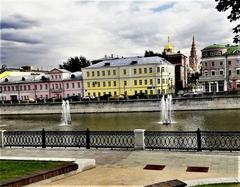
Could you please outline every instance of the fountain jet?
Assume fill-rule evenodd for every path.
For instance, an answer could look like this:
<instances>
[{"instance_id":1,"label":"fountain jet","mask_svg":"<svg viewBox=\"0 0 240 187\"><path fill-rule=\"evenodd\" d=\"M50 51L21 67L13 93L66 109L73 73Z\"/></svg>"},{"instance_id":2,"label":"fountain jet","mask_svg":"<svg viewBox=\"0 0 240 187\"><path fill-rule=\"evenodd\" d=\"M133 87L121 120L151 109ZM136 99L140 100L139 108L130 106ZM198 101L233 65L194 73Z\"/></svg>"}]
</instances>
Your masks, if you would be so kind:
<instances>
[{"instance_id":1,"label":"fountain jet","mask_svg":"<svg viewBox=\"0 0 240 187\"><path fill-rule=\"evenodd\" d=\"M69 101L68 100L64 101L63 99L62 104L62 120L64 124L64 125L68 125L71 124L71 120L70 109Z\"/></svg>"},{"instance_id":2,"label":"fountain jet","mask_svg":"<svg viewBox=\"0 0 240 187\"><path fill-rule=\"evenodd\" d=\"M163 94L161 101L161 122L159 123L165 124L165 125L173 123L172 118L172 95L169 94L166 99L164 95Z\"/></svg>"}]
</instances>

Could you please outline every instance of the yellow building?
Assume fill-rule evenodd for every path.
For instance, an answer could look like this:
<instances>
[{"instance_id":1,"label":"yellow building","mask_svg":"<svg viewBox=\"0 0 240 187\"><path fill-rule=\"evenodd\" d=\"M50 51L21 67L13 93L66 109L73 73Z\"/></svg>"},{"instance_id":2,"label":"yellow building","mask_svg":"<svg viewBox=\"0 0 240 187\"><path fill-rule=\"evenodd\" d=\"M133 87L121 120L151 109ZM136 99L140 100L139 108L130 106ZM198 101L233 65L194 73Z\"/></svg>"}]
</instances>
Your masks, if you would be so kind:
<instances>
[{"instance_id":1,"label":"yellow building","mask_svg":"<svg viewBox=\"0 0 240 187\"><path fill-rule=\"evenodd\" d=\"M174 84L175 86L174 78L175 76L174 65L173 65L164 59L159 57L131 57L127 58L122 58L104 61L98 63L82 69L83 74L84 86L84 96L93 96L97 97L102 96L106 94L117 95L124 95L129 96L134 95L138 93L144 93L148 95L152 95L164 93L174 93Z\"/></svg>"}]
</instances>

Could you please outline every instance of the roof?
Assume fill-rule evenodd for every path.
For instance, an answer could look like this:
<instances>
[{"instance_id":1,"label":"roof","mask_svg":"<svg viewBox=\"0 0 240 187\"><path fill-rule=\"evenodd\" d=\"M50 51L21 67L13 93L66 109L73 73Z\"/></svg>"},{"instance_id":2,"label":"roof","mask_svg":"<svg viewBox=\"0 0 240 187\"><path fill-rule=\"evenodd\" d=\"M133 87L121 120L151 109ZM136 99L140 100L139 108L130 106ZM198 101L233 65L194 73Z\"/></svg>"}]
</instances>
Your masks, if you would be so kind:
<instances>
[{"instance_id":1,"label":"roof","mask_svg":"<svg viewBox=\"0 0 240 187\"><path fill-rule=\"evenodd\" d=\"M221 44L212 44L214 45L210 45L204 48L203 50L214 49L219 49L226 48L226 46Z\"/></svg>"},{"instance_id":2,"label":"roof","mask_svg":"<svg viewBox=\"0 0 240 187\"><path fill-rule=\"evenodd\" d=\"M106 60L93 65L89 66L85 68L82 69L86 69L97 68L106 67L116 67L132 65L143 65L154 64L169 65L173 65L165 59L157 56L153 56L155 57L134 57L122 58L110 60Z\"/></svg>"},{"instance_id":3,"label":"roof","mask_svg":"<svg viewBox=\"0 0 240 187\"><path fill-rule=\"evenodd\" d=\"M71 73L71 72L65 69L55 68L49 71L49 73L50 73L56 70L63 73Z\"/></svg>"},{"instance_id":4,"label":"roof","mask_svg":"<svg viewBox=\"0 0 240 187\"><path fill-rule=\"evenodd\" d=\"M48 78L48 75L43 73L41 74L34 75L36 74L30 75L24 75L12 76L10 75L0 80L1 83L7 83L5 84L11 83L32 82L38 82L43 80L41 80L43 75L46 78ZM8 81L6 82L5 80L7 79Z\"/></svg>"},{"instance_id":5,"label":"roof","mask_svg":"<svg viewBox=\"0 0 240 187\"><path fill-rule=\"evenodd\" d=\"M239 55L240 53L240 45L235 45L233 46L229 46L227 49L227 50L226 54L229 55Z\"/></svg>"}]
</instances>

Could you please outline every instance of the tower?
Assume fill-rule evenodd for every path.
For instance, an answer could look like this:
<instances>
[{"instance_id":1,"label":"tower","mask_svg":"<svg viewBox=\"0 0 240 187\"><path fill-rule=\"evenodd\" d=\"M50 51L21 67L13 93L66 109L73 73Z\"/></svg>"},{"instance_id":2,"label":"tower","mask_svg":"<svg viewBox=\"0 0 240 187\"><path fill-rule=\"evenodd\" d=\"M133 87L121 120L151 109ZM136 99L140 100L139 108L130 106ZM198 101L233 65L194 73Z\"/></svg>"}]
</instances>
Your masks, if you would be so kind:
<instances>
[{"instance_id":1,"label":"tower","mask_svg":"<svg viewBox=\"0 0 240 187\"><path fill-rule=\"evenodd\" d=\"M196 50L195 39L194 35L193 33L192 44L191 50L189 58L189 64L193 71L195 72L199 69L197 69L198 62Z\"/></svg>"}]
</instances>

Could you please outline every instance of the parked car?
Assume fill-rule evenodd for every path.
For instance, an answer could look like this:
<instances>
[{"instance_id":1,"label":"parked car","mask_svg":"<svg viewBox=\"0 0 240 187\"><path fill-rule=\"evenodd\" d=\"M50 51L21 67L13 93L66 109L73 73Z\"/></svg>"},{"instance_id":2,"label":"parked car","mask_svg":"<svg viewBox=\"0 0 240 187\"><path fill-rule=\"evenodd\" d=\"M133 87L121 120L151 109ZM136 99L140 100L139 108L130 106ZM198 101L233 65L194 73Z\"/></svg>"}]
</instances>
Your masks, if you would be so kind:
<instances>
[{"instance_id":1,"label":"parked car","mask_svg":"<svg viewBox=\"0 0 240 187\"><path fill-rule=\"evenodd\" d=\"M64 99L64 100L75 101L80 101L81 99L81 97L77 95L73 95L75 96L71 96Z\"/></svg>"},{"instance_id":2,"label":"parked car","mask_svg":"<svg viewBox=\"0 0 240 187\"><path fill-rule=\"evenodd\" d=\"M35 99L31 98L23 100L20 102L25 103L34 103L35 101Z\"/></svg>"},{"instance_id":3,"label":"parked car","mask_svg":"<svg viewBox=\"0 0 240 187\"><path fill-rule=\"evenodd\" d=\"M109 100L111 96L111 94L106 94L104 95L99 97L100 100Z\"/></svg>"},{"instance_id":4,"label":"parked car","mask_svg":"<svg viewBox=\"0 0 240 187\"><path fill-rule=\"evenodd\" d=\"M113 100L124 100L125 98L125 96L123 95L113 95L115 96L111 96L110 99Z\"/></svg>"},{"instance_id":5,"label":"parked car","mask_svg":"<svg viewBox=\"0 0 240 187\"><path fill-rule=\"evenodd\" d=\"M37 98L37 103L43 103L44 102L44 98Z\"/></svg>"},{"instance_id":6,"label":"parked car","mask_svg":"<svg viewBox=\"0 0 240 187\"><path fill-rule=\"evenodd\" d=\"M129 95L129 99L147 99L147 95L144 93L137 93L137 94L130 96Z\"/></svg>"},{"instance_id":7,"label":"parked car","mask_svg":"<svg viewBox=\"0 0 240 187\"><path fill-rule=\"evenodd\" d=\"M80 99L83 101L87 101L94 100L96 98L93 96L85 96Z\"/></svg>"},{"instance_id":8,"label":"parked car","mask_svg":"<svg viewBox=\"0 0 240 187\"><path fill-rule=\"evenodd\" d=\"M183 97L194 97L198 96L198 93L196 92L187 92L183 94Z\"/></svg>"}]
</instances>

